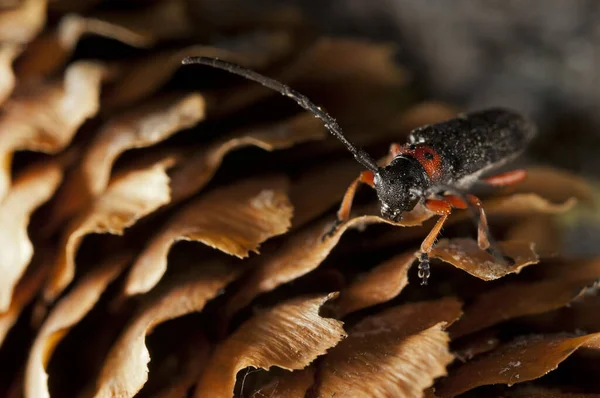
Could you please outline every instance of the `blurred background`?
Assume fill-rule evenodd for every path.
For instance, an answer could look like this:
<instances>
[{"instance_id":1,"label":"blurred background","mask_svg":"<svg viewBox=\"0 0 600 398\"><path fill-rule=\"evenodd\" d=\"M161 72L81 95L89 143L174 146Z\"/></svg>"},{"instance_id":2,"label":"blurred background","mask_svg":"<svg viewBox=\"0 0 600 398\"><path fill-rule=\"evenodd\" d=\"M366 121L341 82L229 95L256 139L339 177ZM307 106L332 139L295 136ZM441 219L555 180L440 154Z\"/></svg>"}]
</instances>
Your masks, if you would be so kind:
<instances>
[{"instance_id":1,"label":"blurred background","mask_svg":"<svg viewBox=\"0 0 600 398\"><path fill-rule=\"evenodd\" d=\"M189 271L197 272L194 282L203 280L209 271L197 266L196 261L244 268L243 274L200 314L168 322L149 338L151 378L140 396L149 396L190 362L192 386L203 369L190 345L209 347L264 308L292 296L318 291L338 291L399 252L417 246L430 226L392 230L371 226L367 233L350 232L327 260L311 251L326 250L303 235L307 231L322 234L320 223L332 219L345 190L361 168L322 124L295 104L272 91L234 75L200 65L181 66L182 58L192 55L216 56L278 79L307 96L337 119L350 140L378 158L387 153L390 143L404 141L412 128L454 117L457 112L495 106L508 106L533 118L539 128L539 136L523 156L508 168L531 167L533 176L521 186L499 190L509 198L512 189L538 193L524 202L508 202L504 213L487 212L497 239L524 241L530 253L532 241L546 264L496 282L482 282L460 272L455 280L441 274L428 291L413 283L400 298L400 287L385 306L451 295L473 301L483 292L518 281L527 306L515 305L517 312L531 304L535 314L569 305L564 314L547 313L551 331L600 331L598 287L577 281L578 294L592 300L582 306L575 305L570 275L595 282L600 272L590 259L600 253L600 184L600 77L600 2L587 0L0 0L0 159L0 198L11 193L32 165L49 163L64 171L64 180L57 179L44 202L26 223L36 253L34 258L15 259L21 273L10 281L11 306L0 325L0 383L0 396L19 397L25 363L46 363L50 377L43 380L55 396L71 396L101 384L113 386L113 375L100 384L102 369L116 369L114 379L126 374L106 361L109 348L123 352L119 337L141 307L177 290ZM192 242L179 244L163 283L165 291L154 289L148 294L122 294L132 271L116 276L129 265L128 259L98 290L98 304L82 312L81 319L50 334L37 334L57 298L70 286L52 287L69 260L75 271L73 286L82 286L115 253L132 253L136 263L158 235L172 227L170 221L206 195L230 184L279 172L290 179L290 200L294 208L291 234L265 244L263 255L232 262L229 256ZM170 199L150 206L148 198L136 199L142 189L130 183L126 195L115 195L110 184L160 161L170 163L162 184ZM549 383L600 391L596 358L593 366L574 365L550 376ZM474 226L465 221L444 227L444 237L474 237ZM537 330L516 323L503 326L500 342ZM361 190L355 200L357 215L376 202L373 190ZM209 210L220 216L234 207L211 197ZM564 213L548 206L579 198L579 205ZM228 313L231 301L247 290L250 301ZM72 227L89 220L99 225L81 233ZM30 355L33 340L41 342L40 359ZM472 262L477 253L464 250L458 260ZM556 304L554 285L569 293ZM222 218L246 231L236 215ZM121 230L125 217L131 223L123 236L111 235ZM546 282L542 290L530 290L527 283ZM122 210L131 203L135 201L144 211ZM255 294L255 286L271 286ZM15 218L7 206L6 219ZM21 201L11 203L21 212ZM17 253L18 244L8 244Z\"/></svg>"},{"instance_id":2,"label":"blurred background","mask_svg":"<svg viewBox=\"0 0 600 398\"><path fill-rule=\"evenodd\" d=\"M348 34L395 41L399 45L402 61L409 65L426 96L445 100L471 108L499 105L511 106L531 115L537 121L543 135L535 147L534 155L539 159L596 177L600 174L600 25L600 3L592 0L535 0L531 1L461 0L449 2L442 0L334 0L326 2L315 0L297 0L321 30L331 34Z\"/></svg>"},{"instance_id":3,"label":"blurred background","mask_svg":"<svg viewBox=\"0 0 600 398\"><path fill-rule=\"evenodd\" d=\"M507 0L458 0L450 2L441 0L279 0L185 0L172 3L185 3L192 18L208 32L226 32L221 25L233 25L269 14L297 9L302 13L302 23L312 27L317 33L331 36L358 37L396 43L398 61L410 71L412 87L423 98L447 101L467 109L496 105L511 106L535 118L543 135L531 152L538 159L592 176L600 176L600 156L595 156L600 149L600 61L600 3L593 0ZM50 0L49 5L50 16L62 17L66 11L79 13L128 10L133 13L159 2L152 0L108 1L86 0L77 2L69 0ZM296 17L290 17L290 23L297 23ZM3 0L13 4L17 0ZM141 21L144 12L138 12Z\"/></svg>"},{"instance_id":4,"label":"blurred background","mask_svg":"<svg viewBox=\"0 0 600 398\"><path fill-rule=\"evenodd\" d=\"M538 124L541 133L526 155L532 161L568 169L593 180L600 178L600 33L600 3L594 0L455 0L328 0L258 0L250 2L239 0L204 0L216 14L236 12L242 15L288 5L299 7L309 22L321 33L333 36L357 37L394 42L398 46L397 60L410 71L411 87L421 98L446 101L466 110L498 105L512 107L532 117ZM595 221L581 219L577 224L568 246L578 253L597 253L598 231Z\"/></svg>"},{"instance_id":5,"label":"blurred background","mask_svg":"<svg viewBox=\"0 0 600 398\"><path fill-rule=\"evenodd\" d=\"M160 41L155 49L167 48L172 40L193 31L200 43L227 47L235 35L258 20L263 27L310 29L310 34L368 39L395 44L397 63L405 68L409 101L435 100L451 104L459 109L472 109L501 105L516 109L532 117L539 126L540 133L523 160L567 169L592 180L600 178L600 38L600 3L593 0L458 0L450 2L442 0L262 0L175 0L172 9L165 8L165 13L186 11L189 26L165 23L158 34L171 39ZM50 23L57 23L67 13L99 15L125 12L132 16L124 20L126 27L148 26L147 10L160 2L152 0L107 1L89 0L51 0L48 5ZM104 57L116 59L130 57L131 47L113 46L105 39L84 38L77 46L74 58ZM596 252L597 220L587 216L579 218L571 246L578 252ZM178 71L180 84L195 84L198 80L193 73ZM313 88L308 93L319 102L325 94ZM164 20L176 20L175 15L165 14ZM279 101L270 105L283 107ZM245 117L256 111L252 108Z\"/></svg>"}]
</instances>

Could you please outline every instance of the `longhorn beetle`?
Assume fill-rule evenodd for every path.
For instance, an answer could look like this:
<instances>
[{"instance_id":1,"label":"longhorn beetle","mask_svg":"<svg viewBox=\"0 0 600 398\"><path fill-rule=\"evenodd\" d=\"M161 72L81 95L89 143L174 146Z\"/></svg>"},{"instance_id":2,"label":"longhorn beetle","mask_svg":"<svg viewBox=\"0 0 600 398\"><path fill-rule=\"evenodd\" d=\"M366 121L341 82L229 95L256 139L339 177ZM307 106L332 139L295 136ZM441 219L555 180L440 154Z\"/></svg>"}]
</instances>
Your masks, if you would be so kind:
<instances>
[{"instance_id":1,"label":"longhorn beetle","mask_svg":"<svg viewBox=\"0 0 600 398\"><path fill-rule=\"evenodd\" d=\"M245 68L216 59L204 57L189 57L183 60L182 64L201 64L228 71L259 83L294 100L303 108L324 122L325 127L346 146L358 162L366 168L351 184L347 190L337 214L337 219L332 229L326 236L334 232L338 226L349 219L352 202L358 185L365 184L375 189L379 200L382 217L395 222L401 220L402 214L412 210L419 202L440 218L420 246L418 274L424 286L430 276L429 255L444 224L453 208L470 210L478 228L478 246L487 251L503 264L514 263L509 257L502 256L490 233L485 213L478 197L464 193L480 180L494 187L505 186L519 182L526 177L526 170L516 170L484 178L483 174L498 168L519 155L536 134L536 127L520 114L508 109L494 108L463 114L447 121L414 129L404 145L393 143L381 167L366 151L351 143L345 136L335 119L303 95L277 81Z\"/></svg>"}]
</instances>

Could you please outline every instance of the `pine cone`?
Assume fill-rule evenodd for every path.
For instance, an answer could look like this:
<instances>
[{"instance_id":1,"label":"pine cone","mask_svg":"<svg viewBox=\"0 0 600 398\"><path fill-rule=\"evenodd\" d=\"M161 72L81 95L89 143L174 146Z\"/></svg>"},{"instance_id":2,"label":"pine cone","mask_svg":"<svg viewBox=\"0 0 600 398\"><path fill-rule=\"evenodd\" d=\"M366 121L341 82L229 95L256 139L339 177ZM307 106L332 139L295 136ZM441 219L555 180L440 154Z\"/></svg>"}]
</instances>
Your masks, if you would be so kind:
<instances>
[{"instance_id":1,"label":"pine cone","mask_svg":"<svg viewBox=\"0 0 600 398\"><path fill-rule=\"evenodd\" d=\"M427 287L419 286L414 255L436 219L421 205L396 223L380 218L374 193L361 190L351 218L326 238L342 196L361 168L319 121L273 91L224 72L196 65L181 66L183 57L202 55L232 61L280 80L324 106L340 122L349 138L373 153L384 154L391 142L403 142L412 128L450 118L461 110L458 106L419 99L410 70L396 63L394 44L318 36L295 8L230 9L216 2L187 0L142 2L16 0L4 3L0 12L0 265L4 272L0 284L0 395L8 397L244 397L452 397L457 396L572 397L600 392L591 373L600 343L595 282L600 274L598 259L570 258L561 238L567 222L593 204L593 191L585 181L564 171L530 164L528 179L512 188L486 193L483 203L502 251L516 261L509 267L478 247L468 211L454 212L432 254L432 280Z\"/></svg>"}]
</instances>

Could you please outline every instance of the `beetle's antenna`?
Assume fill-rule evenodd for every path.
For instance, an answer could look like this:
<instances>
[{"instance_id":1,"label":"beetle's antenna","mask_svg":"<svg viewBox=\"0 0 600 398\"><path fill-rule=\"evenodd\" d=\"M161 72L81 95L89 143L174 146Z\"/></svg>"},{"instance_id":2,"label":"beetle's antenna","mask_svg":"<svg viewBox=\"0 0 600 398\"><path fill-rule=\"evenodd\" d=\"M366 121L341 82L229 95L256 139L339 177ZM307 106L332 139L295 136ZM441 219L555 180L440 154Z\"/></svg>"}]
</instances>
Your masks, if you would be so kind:
<instances>
[{"instance_id":1,"label":"beetle's antenna","mask_svg":"<svg viewBox=\"0 0 600 398\"><path fill-rule=\"evenodd\" d=\"M185 65L192 64L199 64L206 65L225 70L261 84L290 98L297 102L300 106L314 115L323 121L325 126L337 139L341 141L354 156L356 160L369 170L373 172L378 172L378 167L375 161L367 152L351 143L344 135L341 128L338 124L335 119L312 102L308 98L285 85L275 80L243 67L214 58L204 57L187 57L181 63Z\"/></svg>"}]
</instances>

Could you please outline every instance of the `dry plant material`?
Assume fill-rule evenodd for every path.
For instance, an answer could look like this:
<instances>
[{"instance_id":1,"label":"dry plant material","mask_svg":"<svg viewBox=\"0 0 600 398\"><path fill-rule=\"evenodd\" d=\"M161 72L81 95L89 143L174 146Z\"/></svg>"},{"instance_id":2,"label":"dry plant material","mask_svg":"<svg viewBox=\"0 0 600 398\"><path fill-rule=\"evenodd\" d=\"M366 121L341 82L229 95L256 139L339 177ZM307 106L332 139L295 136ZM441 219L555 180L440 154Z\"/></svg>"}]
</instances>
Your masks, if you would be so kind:
<instances>
[{"instance_id":1,"label":"dry plant material","mask_svg":"<svg viewBox=\"0 0 600 398\"><path fill-rule=\"evenodd\" d=\"M0 218L4 283L0 284L0 342L28 344L28 337L11 330L15 322L27 329L30 314L38 333L25 358L15 358L25 369L6 369L13 379L0 382L0 395L32 397L69 394L60 390L74 376L64 369L47 372L49 360L69 363L68 350L54 350L64 339L69 348L73 327L86 326L90 311L129 262L133 268L114 297L108 297L119 317L129 315L101 365L101 372L92 380L80 380L85 395L104 397L180 397L192 391L198 396L304 397L309 396L398 396L447 397L492 384L510 384L542 377L581 346L598 350L600 335L526 335L531 332L600 331L597 259L548 261L504 281L488 282L515 273L549 254L561 254L561 233L571 218L557 217L577 204L593 204L593 189L584 180L567 172L541 167L529 169L528 179L514 186L495 189L483 204L494 230L502 231L502 251L517 262L509 267L479 249L474 239L443 239L431 255L467 272L420 290L406 287L418 244L429 229L419 226L434 215L419 206L398 224L381 219L376 204L356 208L355 215L330 237L322 239L334 220L333 213L315 223L315 219L338 206L349 183L358 175L360 167L327 132L321 121L301 110L260 126L236 119L239 129L220 136L232 114L245 114L256 106L258 120L266 120L271 102L288 101L257 83L223 75L233 86L221 89L206 80L220 73L201 67L179 70L185 56L213 56L257 70L302 92L334 115L353 143L386 153L386 147L415 128L454 117L461 109L438 101L416 103L407 83L411 75L397 62L395 44L314 36L296 11L286 7L235 9L216 1L160 0L151 2L84 0L8 0L0 12ZM284 152L302 161L286 176L248 176L227 186L215 180L210 192L202 193L229 153L248 146L274 151L313 141L320 142ZM338 248L352 263L382 247L387 260L357 275L341 266L323 272L327 290L341 293L291 298L295 291L320 288L309 275L331 254L348 228L360 229L359 243ZM127 257L107 257L74 281L75 259L93 256L81 242L90 234L120 234L147 215L149 232L115 240L116 253L128 253ZM487 387L514 397L571 397L559 371L540 380L513 388ZM170 137L209 118L207 137L183 136L186 147ZM455 211L447 222L459 232L470 216L469 211ZM38 296L54 301L72 281L74 286L52 307L28 305ZM588 358L573 357L566 371L588 370ZM210 92L193 93L181 78L194 76L194 88L205 83ZM470 299L463 316L456 297L457 291ZM273 371L262 372L249 383L243 376L253 368ZM208 301L219 295L244 272L228 293L205 308ZM198 241L201 245L172 248L179 240ZM101 330L91 330L90 342L107 337ZM343 332L342 316L359 323ZM446 367L455 357L460 360L445 379ZM14 153L21 151L43 152L47 155L18 154L13 166ZM261 310L247 308L260 296ZM506 336L525 336L506 345ZM202 255L196 257L183 249L199 249ZM383 222L391 227L362 228ZM26 164L43 156L45 164ZM107 317L105 326L112 330L114 319ZM231 318L241 310L248 319ZM12 169L24 171L12 181ZM172 323L168 320L201 311ZM158 326L154 340L146 338Z\"/></svg>"},{"instance_id":2,"label":"dry plant material","mask_svg":"<svg viewBox=\"0 0 600 398\"><path fill-rule=\"evenodd\" d=\"M433 101L425 101L409 108L398 116L391 124L392 126L396 126L399 130L407 133L416 128L445 121L455 117L459 113L458 109L446 103Z\"/></svg>"},{"instance_id":3,"label":"dry plant material","mask_svg":"<svg viewBox=\"0 0 600 398\"><path fill-rule=\"evenodd\" d=\"M168 50L137 62L132 65L124 66L120 77L112 84L112 88L109 92L103 106L111 109L115 107L124 107L149 96L163 86L181 66L181 60L188 56L202 56L215 57L227 61L253 68L263 67L288 52L290 45L289 35L282 33L272 32L253 36L253 43L246 43L246 46L239 46L231 45L231 49L197 45L175 50Z\"/></svg>"},{"instance_id":4,"label":"dry plant material","mask_svg":"<svg viewBox=\"0 0 600 398\"><path fill-rule=\"evenodd\" d=\"M95 35L116 40L134 47L148 47L154 42L153 38L142 32L137 32L128 28L109 21L73 14L69 14L61 18L56 29L45 32L29 44L18 61L16 72L20 80L34 79L46 76L56 72L66 64L82 37L86 35Z\"/></svg>"},{"instance_id":5,"label":"dry plant material","mask_svg":"<svg viewBox=\"0 0 600 398\"><path fill-rule=\"evenodd\" d=\"M478 355L494 350L500 345L500 341L497 335L497 331L493 329L489 329L472 335L471 335L466 339L464 339L454 348L453 353L456 358L462 362L467 362L469 361ZM452 339L452 327L451 325L449 332Z\"/></svg>"},{"instance_id":6,"label":"dry plant material","mask_svg":"<svg viewBox=\"0 0 600 398\"><path fill-rule=\"evenodd\" d=\"M0 5L0 10L11 9L17 8L21 3L22 0L4 0Z\"/></svg>"},{"instance_id":7,"label":"dry plant material","mask_svg":"<svg viewBox=\"0 0 600 398\"><path fill-rule=\"evenodd\" d=\"M147 292L155 286L166 272L168 254L175 242L185 240L199 242L233 256L245 259L251 251L257 253L261 243L274 236L281 235L290 228L293 209L287 196L287 180L282 178L248 180L215 190L189 204L174 216L157 235L152 238L143 252L139 255L130 272L125 289L127 295L132 295Z\"/></svg>"},{"instance_id":8,"label":"dry plant material","mask_svg":"<svg viewBox=\"0 0 600 398\"><path fill-rule=\"evenodd\" d=\"M57 163L51 162L44 162L31 166L19 175L8 194L0 204L0 251L1 255L0 270L2 277L0 284L0 313L6 312L9 308L14 288L25 271L33 256L34 247L28 236L28 227L31 214L42 204L50 198L62 180L62 171Z\"/></svg>"},{"instance_id":9,"label":"dry plant material","mask_svg":"<svg viewBox=\"0 0 600 398\"><path fill-rule=\"evenodd\" d=\"M255 298L261 294L271 291L279 286L298 278L317 268L325 259L337 244L345 231L350 228L359 228L368 224L383 223L398 226L416 226L431 217L431 213L425 211L420 206L411 212L404 215L403 220L399 223L395 223L377 216L369 215L352 218L338 227L333 235L323 239L324 235L331 229L331 221L323 222L308 226L286 240L277 252L264 256L261 262L252 270L248 280L231 299L226 308L226 315L231 316L250 303Z\"/></svg>"},{"instance_id":10,"label":"dry plant material","mask_svg":"<svg viewBox=\"0 0 600 398\"><path fill-rule=\"evenodd\" d=\"M24 44L31 41L43 28L46 22L46 10L48 0L22 0L17 8L12 9L8 9L0 11L0 42L11 42Z\"/></svg>"},{"instance_id":11,"label":"dry plant material","mask_svg":"<svg viewBox=\"0 0 600 398\"><path fill-rule=\"evenodd\" d=\"M160 142L166 139L178 131L192 127L205 118L205 101L201 94L191 93L157 101L155 100L133 111L127 112L106 123L95 136L83 158L81 167L85 182L90 193L95 196L103 192L108 184L112 167L119 155L130 149L147 147Z\"/></svg>"},{"instance_id":12,"label":"dry plant material","mask_svg":"<svg viewBox=\"0 0 600 398\"><path fill-rule=\"evenodd\" d=\"M189 128L204 119L205 104L204 99L200 94L191 93L186 95L178 95L152 101L115 117L104 124L87 148L84 154L79 168L69 176L57 194L53 204L52 218L47 228L52 230L86 206L90 200L104 192L109 182L113 167L120 155L130 149L147 147L160 142L183 129Z\"/></svg>"},{"instance_id":13,"label":"dry plant material","mask_svg":"<svg viewBox=\"0 0 600 398\"><path fill-rule=\"evenodd\" d=\"M276 378L255 392L250 396L253 398L265 398L269 397L290 398L305 398L307 391L313 386L316 369L312 365L304 369L293 371Z\"/></svg>"},{"instance_id":14,"label":"dry plant material","mask_svg":"<svg viewBox=\"0 0 600 398\"><path fill-rule=\"evenodd\" d=\"M39 151L53 154L61 150L70 143L77 130L85 120L95 115L99 108L100 85L105 74L105 69L101 64L88 61L80 61L70 65L66 70L62 80L48 83L42 83L24 87L13 96L4 106L0 122L3 130L8 130L3 145L3 150L26 150Z\"/></svg>"},{"instance_id":15,"label":"dry plant material","mask_svg":"<svg viewBox=\"0 0 600 398\"><path fill-rule=\"evenodd\" d=\"M6 194L10 183L10 167L12 155L16 150L26 150L43 152L53 154L59 152L68 145L83 122L96 114L99 108L100 87L105 71L103 66L95 62L81 61L72 64L68 67L62 80L56 82L35 84L15 93L4 105L0 117L0 159L2 166L0 181L0 199Z\"/></svg>"},{"instance_id":16,"label":"dry plant material","mask_svg":"<svg viewBox=\"0 0 600 398\"><path fill-rule=\"evenodd\" d=\"M30 267L27 273L23 276L14 290L10 306L6 312L0 314L0 345L3 343L8 333L15 323L23 310L34 298L38 293L44 282L47 276L48 264L38 264L38 266Z\"/></svg>"},{"instance_id":17,"label":"dry plant material","mask_svg":"<svg viewBox=\"0 0 600 398\"><path fill-rule=\"evenodd\" d=\"M325 357L317 375L319 396L343 396L349 394L354 397L418 397L423 395L423 390L431 386L436 378L446 374L446 367L454 358L448 349L449 337L443 329L461 315L461 303L453 298L445 298L440 300L410 304L394 307L383 312L366 318L350 329L347 339L331 350L329 354Z\"/></svg>"},{"instance_id":18,"label":"dry plant material","mask_svg":"<svg viewBox=\"0 0 600 398\"><path fill-rule=\"evenodd\" d=\"M185 5L182 0L176 1L160 1L142 12L128 13L106 13L83 16L71 13L62 17L55 29L45 32L29 44L25 53L18 63L18 76L23 79L45 76L56 71L63 66L69 59L82 37L89 35L93 35L112 39L136 48L147 48L162 40L181 38L192 33L185 10Z\"/></svg>"},{"instance_id":19,"label":"dry plant material","mask_svg":"<svg viewBox=\"0 0 600 398\"><path fill-rule=\"evenodd\" d=\"M229 137L213 144L207 149L192 156L171 174L173 203L177 203L191 196L203 188L211 179L227 154L237 149L250 146L255 146L267 151L271 151L289 148L298 143L323 139L326 135L325 129L320 121L309 114L304 113L279 123L259 128L234 133Z\"/></svg>"},{"instance_id":20,"label":"dry plant material","mask_svg":"<svg viewBox=\"0 0 600 398\"><path fill-rule=\"evenodd\" d=\"M350 183L359 174L359 169L354 159L350 159L335 163L329 162L326 165L328 171L324 172L324 165L320 165L304 172L293 184L290 192L290 196L294 207L293 229L305 225L305 224L334 206L339 203ZM315 187L318 187L318 195L315 194Z\"/></svg>"},{"instance_id":21,"label":"dry plant material","mask_svg":"<svg viewBox=\"0 0 600 398\"><path fill-rule=\"evenodd\" d=\"M61 13L72 13L76 12L81 13L89 10L93 8L97 4L102 2L102 0L52 0L49 5L49 11Z\"/></svg>"},{"instance_id":22,"label":"dry plant material","mask_svg":"<svg viewBox=\"0 0 600 398\"><path fill-rule=\"evenodd\" d=\"M168 381L155 392L151 394L152 398L177 398L186 397L189 391L198 381L210 356L211 345L206 336L201 332L197 332L193 337L189 338L183 343L188 352L182 355L178 352L174 352L171 357L166 359L163 367L172 368L175 360L178 366L168 377L161 376ZM139 396L147 396L150 394L145 394L143 389ZM148 382L152 382L151 378Z\"/></svg>"},{"instance_id":23,"label":"dry plant material","mask_svg":"<svg viewBox=\"0 0 600 398\"><path fill-rule=\"evenodd\" d=\"M148 377L147 365L150 360L150 354L145 344L145 338L155 327L164 322L195 312L201 311L209 300L213 298L231 281L238 275L239 270L219 264L215 265L195 264L183 276L170 281L151 297L147 299L148 303L131 321L114 344L111 349L106 359L96 384L96 391L93 397L132 397L143 387Z\"/></svg>"},{"instance_id":24,"label":"dry plant material","mask_svg":"<svg viewBox=\"0 0 600 398\"><path fill-rule=\"evenodd\" d=\"M465 309L465 315L450 328L451 337L457 338L486 328L507 320L523 316L543 313L563 307L581 295L592 281L578 278L565 278L538 281L534 282L515 282L487 291L476 297L474 302Z\"/></svg>"},{"instance_id":25,"label":"dry plant material","mask_svg":"<svg viewBox=\"0 0 600 398\"><path fill-rule=\"evenodd\" d=\"M600 297L597 293L597 287L591 288L567 306L554 311L534 316L527 317L519 320L518 324L527 330L532 329L538 332L548 333L575 332L585 331L589 333L594 333L600 331Z\"/></svg>"},{"instance_id":26,"label":"dry plant material","mask_svg":"<svg viewBox=\"0 0 600 398\"><path fill-rule=\"evenodd\" d=\"M460 366L445 379L441 381L436 389L436 395L442 398L455 396L481 386L496 384L505 384L509 386L539 378L553 370L581 346L596 349L600 348L600 333L595 333L582 336L576 336L563 334L555 335L534 335L522 337L504 345L489 353L478 357Z\"/></svg>"},{"instance_id":27,"label":"dry plant material","mask_svg":"<svg viewBox=\"0 0 600 398\"><path fill-rule=\"evenodd\" d=\"M292 63L288 64L280 73L270 76L306 94L302 87L307 85L314 91L319 91L319 103L326 105L329 112L342 121L348 135L352 136L355 132L351 127L356 121L366 124L379 122L397 113L400 104L394 100L407 81L406 71L394 61L396 46L390 43L381 44L367 41L338 38L320 38L308 48L297 55ZM245 90L238 90L220 101L219 107L224 113L238 110L250 104L277 95L274 91L251 82ZM382 132L371 125L372 130L367 134L357 134L351 139L358 145L373 141L374 137L381 136Z\"/></svg>"},{"instance_id":28,"label":"dry plant material","mask_svg":"<svg viewBox=\"0 0 600 398\"><path fill-rule=\"evenodd\" d=\"M12 92L15 85L15 77L13 69L13 62L20 53L22 51L18 45L3 43L5 44L0 45L0 105L2 105Z\"/></svg>"},{"instance_id":29,"label":"dry plant material","mask_svg":"<svg viewBox=\"0 0 600 398\"><path fill-rule=\"evenodd\" d=\"M66 55L70 54L75 48L79 40L86 35L95 35L116 40L131 46L143 48L151 46L155 40L148 30L133 29L125 24L118 18L86 17L75 14L68 14L60 20L57 30L57 39ZM155 27L160 29L160 26Z\"/></svg>"},{"instance_id":30,"label":"dry plant material","mask_svg":"<svg viewBox=\"0 0 600 398\"><path fill-rule=\"evenodd\" d=\"M550 167L532 167L527 170L528 176L524 181L516 185L515 192L534 192L551 202L558 203L567 201L571 198L575 198L585 202L590 201L592 197L592 189L589 183L579 176L568 171Z\"/></svg>"},{"instance_id":31,"label":"dry plant material","mask_svg":"<svg viewBox=\"0 0 600 398\"><path fill-rule=\"evenodd\" d=\"M505 395L508 398L600 398L600 394L571 393L562 391L558 388L547 387L532 385L514 389Z\"/></svg>"},{"instance_id":32,"label":"dry plant material","mask_svg":"<svg viewBox=\"0 0 600 398\"><path fill-rule=\"evenodd\" d=\"M144 9L133 12L105 12L93 14L93 18L86 18L86 23L92 33L99 32L108 37L111 35L127 44L139 47L147 47L160 41L167 40L183 39L191 37L195 32L195 28L189 14L188 3L184 0L158 1Z\"/></svg>"},{"instance_id":33,"label":"dry plant material","mask_svg":"<svg viewBox=\"0 0 600 398\"><path fill-rule=\"evenodd\" d=\"M535 251L532 243L526 242L512 241L498 242L499 248L504 255L508 256L514 260L514 264L511 265L498 262L493 255L479 248L476 240L461 238L454 239L443 239L438 242L431 253L431 257L440 259L480 279L488 281L498 279L509 274L515 273L519 273L525 266L538 263L539 259Z\"/></svg>"},{"instance_id":34,"label":"dry plant material","mask_svg":"<svg viewBox=\"0 0 600 398\"><path fill-rule=\"evenodd\" d=\"M551 202L545 198L540 196L536 193L516 193L511 195L495 198L491 198L486 201L487 205L486 210L487 214L493 212L508 216L531 215L532 213L543 214L558 214L563 213L571 209L577 203L577 199L573 197L569 197L561 202Z\"/></svg>"},{"instance_id":35,"label":"dry plant material","mask_svg":"<svg viewBox=\"0 0 600 398\"><path fill-rule=\"evenodd\" d=\"M54 267L54 272L45 290L45 296L47 300L52 300L72 281L75 271L75 256L78 248L85 236L92 233L100 234L105 233L116 235L122 234L124 230L146 215L150 214L170 200L169 179L165 171L168 162L162 162L145 169L130 171L114 179L104 193L91 203L89 207L71 222L63 233Z\"/></svg>"},{"instance_id":36,"label":"dry plant material","mask_svg":"<svg viewBox=\"0 0 600 398\"><path fill-rule=\"evenodd\" d=\"M259 368L267 370L273 366L289 370L303 369L318 357L324 354L331 348L337 345L346 335L340 321L319 316L319 310L324 303L335 297L335 293L309 298L303 297L284 302L248 320L235 332L217 347L196 389L195 397L223 397L232 396L237 374L239 371L248 367Z\"/></svg>"},{"instance_id":37,"label":"dry plant material","mask_svg":"<svg viewBox=\"0 0 600 398\"><path fill-rule=\"evenodd\" d=\"M341 291L339 299L335 301L334 305L337 313L341 316L388 301L397 296L408 283L408 271L415 260L414 250L410 252L398 255L388 260L374 268L366 274L360 276L347 287Z\"/></svg>"},{"instance_id":38,"label":"dry plant material","mask_svg":"<svg viewBox=\"0 0 600 398\"><path fill-rule=\"evenodd\" d=\"M85 317L97 302L109 283L117 277L129 260L128 256L119 256L108 260L101 264L78 282L71 292L59 301L50 313L38 333L29 355L25 373L25 397L32 398L50 397L48 386L48 376L46 369L55 348L62 339L68 334L69 330Z\"/></svg>"},{"instance_id":39,"label":"dry plant material","mask_svg":"<svg viewBox=\"0 0 600 398\"><path fill-rule=\"evenodd\" d=\"M521 221L509 228L504 236L506 240L523 241L528 241L535 244L536 251L542 259L555 256L562 251L563 238L558 221L555 216L546 214L538 214L532 216L526 217Z\"/></svg>"}]
</instances>

